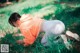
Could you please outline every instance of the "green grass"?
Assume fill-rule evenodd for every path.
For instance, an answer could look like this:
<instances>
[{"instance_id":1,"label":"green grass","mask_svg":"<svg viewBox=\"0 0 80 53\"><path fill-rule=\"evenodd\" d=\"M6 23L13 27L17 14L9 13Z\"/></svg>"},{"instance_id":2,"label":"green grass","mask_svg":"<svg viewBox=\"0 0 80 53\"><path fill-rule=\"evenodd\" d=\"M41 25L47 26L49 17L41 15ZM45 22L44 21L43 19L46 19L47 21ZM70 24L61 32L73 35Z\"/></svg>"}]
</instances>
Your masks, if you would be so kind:
<instances>
[{"instance_id":1,"label":"green grass","mask_svg":"<svg viewBox=\"0 0 80 53\"><path fill-rule=\"evenodd\" d=\"M44 15L44 17L45 19L50 19L50 18L55 16L55 14L59 14L60 15L58 18L58 19L64 19L65 20L65 18L60 18L60 16L62 17L67 17L67 16L65 16L64 12L63 12L64 16L62 16L62 14L61 15L59 14L61 12L62 13L63 9L67 9L67 5L54 4L54 2L53 2L54 0L47 0L45 1L45 0L40 0L40 1L39 0L27 0L27 1L21 3L21 2L20 3L16 3L17 4L11 5L0 9L0 31L2 27L3 31L6 31L6 30L13 31L13 27L9 25L9 23L8 23L8 19L11 13L12 14L13 12L18 12L20 15L29 13L28 14L32 14L32 15L40 14L40 15ZM73 20L70 20L71 18L67 18L68 20L73 21ZM67 20L65 24L69 22ZM2 16L1 15L2 14ZM67 24L67 25L69 25ZM78 5L77 5L78 6ZM70 9L69 9L70 10ZM57 18L57 17L56 18ZM75 19L74 19L75 20ZM63 21L63 20L62 20ZM9 29L8 29L9 28Z\"/></svg>"},{"instance_id":2,"label":"green grass","mask_svg":"<svg viewBox=\"0 0 80 53\"><path fill-rule=\"evenodd\" d=\"M52 13L54 13L54 10L52 10L56 8L55 7L53 4L52 6L53 2L52 1L54 0L46 0L46 3L45 0L39 0L41 1L35 0L36 1L32 0L27 0L27 1L20 3L17 4L17 3L13 5L8 6L0 9L0 14L2 14L2 16L0 16L0 25L1 23L0 27L5 30L8 30L12 31L13 27L9 25L8 20L9 17L11 13L16 12L17 12L22 15L23 14L27 14L28 13L33 15L38 14L36 13L42 14L42 13L46 15ZM8 29L8 28L9 28L10 29ZM1 29L0 28L0 30L1 30Z\"/></svg>"},{"instance_id":3,"label":"green grass","mask_svg":"<svg viewBox=\"0 0 80 53\"><path fill-rule=\"evenodd\" d=\"M47 20L56 19L63 21L66 27L66 29L70 28L74 28L72 29L75 30L79 33L80 29L78 28L76 28L74 29L75 26L72 24L77 23L79 24L80 22L80 15L76 13L78 13L80 12L76 10L79 6L80 8L80 4L74 5L74 8L69 6L67 5L69 4L56 4L55 5L54 0L45 0L47 1L43 0L25 0L24 2L16 3L13 5L8 6L3 8L0 8L0 33L2 33L2 31L6 33L6 36L5 37L0 39L1 41L0 43L3 44L1 43L6 43L11 45L13 46L10 46L11 51L9 52L12 53L17 53L15 52L20 53L26 53L24 52L31 53L65 53L63 52L68 53L74 53L78 52L74 50L70 50L70 51L66 49L65 45L63 44L56 43L58 44L52 43L54 44L49 47L44 47L40 42L41 37L38 37L34 44L28 47L25 47L16 43L16 40L21 39L23 38L21 37L15 37L11 36L16 32L13 33L14 30L15 32L16 28L12 27L8 22L8 19L10 15L14 12L18 12L20 15L25 14L30 14L35 15L39 14L40 15L44 15L43 18Z\"/></svg>"},{"instance_id":4,"label":"green grass","mask_svg":"<svg viewBox=\"0 0 80 53\"><path fill-rule=\"evenodd\" d=\"M8 32L4 38L1 38L1 40L0 44L9 44L10 48L10 53L16 53L14 52L21 53L32 53L30 52L35 53L54 53L52 52L59 53L64 53L65 50L65 53L70 52L65 48L64 44L59 44L61 43L55 44L57 43L51 43L53 44L49 47L45 47L40 43L40 39L42 38L38 37L37 40L38 41L34 41L36 42L32 45L27 47L22 46L24 45L18 45L20 44L16 43L16 40L22 39L22 37L18 36L19 37L13 36L12 35L14 34L9 34Z\"/></svg>"}]
</instances>

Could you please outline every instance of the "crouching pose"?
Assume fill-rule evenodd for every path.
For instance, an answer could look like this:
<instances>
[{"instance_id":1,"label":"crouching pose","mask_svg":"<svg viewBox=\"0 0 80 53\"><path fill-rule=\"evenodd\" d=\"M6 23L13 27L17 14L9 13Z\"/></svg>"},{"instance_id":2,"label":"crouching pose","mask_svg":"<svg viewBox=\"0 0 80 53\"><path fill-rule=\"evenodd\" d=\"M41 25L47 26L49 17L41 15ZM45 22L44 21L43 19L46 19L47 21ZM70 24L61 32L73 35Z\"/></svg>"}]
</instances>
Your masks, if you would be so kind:
<instances>
[{"instance_id":1,"label":"crouching pose","mask_svg":"<svg viewBox=\"0 0 80 53\"><path fill-rule=\"evenodd\" d=\"M70 46L68 42L67 41L67 39L65 35L62 35L63 31L64 33L65 27L65 26L63 22L59 20L52 20L48 21L37 17L32 16L28 14L23 14L21 17L18 13L15 13L11 14L11 15L9 19L9 22L12 26L17 27L19 28L21 32L24 37L24 39L23 40L19 40L18 43L24 44L24 46L28 46L34 43L38 36L40 32L45 32L45 33L42 37L41 43L45 46L48 46L49 44L48 40L51 38L53 38L53 39L59 36L61 36L63 40L65 43L66 45L66 43L69 45L66 47Z\"/></svg>"}]
</instances>

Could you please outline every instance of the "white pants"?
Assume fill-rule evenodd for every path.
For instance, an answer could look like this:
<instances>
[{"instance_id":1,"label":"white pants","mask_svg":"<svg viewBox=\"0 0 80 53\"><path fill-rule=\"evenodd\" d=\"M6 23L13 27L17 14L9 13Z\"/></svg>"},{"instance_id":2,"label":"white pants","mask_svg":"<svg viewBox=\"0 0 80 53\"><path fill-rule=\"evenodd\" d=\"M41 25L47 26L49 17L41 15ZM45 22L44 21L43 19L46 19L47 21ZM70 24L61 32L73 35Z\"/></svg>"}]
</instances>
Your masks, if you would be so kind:
<instances>
[{"instance_id":1,"label":"white pants","mask_svg":"<svg viewBox=\"0 0 80 53\"><path fill-rule=\"evenodd\" d=\"M45 20L42 25L41 30L42 31L46 32L45 33L45 34L42 38L41 42L44 46L48 46L51 40L52 42L53 40L54 39L61 35L61 33L65 30L65 26L63 22L58 20L54 20L48 21ZM50 41L49 42L49 40L50 40Z\"/></svg>"}]
</instances>

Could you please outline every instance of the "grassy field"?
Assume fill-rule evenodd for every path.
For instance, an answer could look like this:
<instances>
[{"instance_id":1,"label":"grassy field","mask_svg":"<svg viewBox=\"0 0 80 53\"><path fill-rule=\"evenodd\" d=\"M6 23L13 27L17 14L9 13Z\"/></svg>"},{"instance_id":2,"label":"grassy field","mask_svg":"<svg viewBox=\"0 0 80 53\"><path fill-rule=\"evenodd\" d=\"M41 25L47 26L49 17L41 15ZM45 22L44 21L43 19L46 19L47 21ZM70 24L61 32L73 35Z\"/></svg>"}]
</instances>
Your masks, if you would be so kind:
<instances>
[{"instance_id":1,"label":"grassy field","mask_svg":"<svg viewBox=\"0 0 80 53\"><path fill-rule=\"evenodd\" d=\"M13 27L11 27L8 23L8 19L11 13L16 12L17 12L22 15L23 14L25 14L29 13L30 14L34 14L34 15L38 13L41 14L45 14L45 16L49 14L55 13L53 12L56 10L56 6L54 6L52 1L54 0L46 0L46 3L45 0L39 0L41 1L35 0L37 1L31 0L27 0L27 1L20 3L8 6L9 7L0 8L0 30L3 29L4 30L8 30L12 31Z\"/></svg>"},{"instance_id":2,"label":"grassy field","mask_svg":"<svg viewBox=\"0 0 80 53\"><path fill-rule=\"evenodd\" d=\"M55 3L54 0L26 0L23 2L15 3L15 4L7 6L3 8L0 8L0 35L6 33L7 33L5 38L3 38L1 43L6 43L14 45L9 48L11 49L10 53L76 53L76 51L74 49L70 51L65 48L64 44L55 44L54 42L52 46L48 48L49 47L44 47L44 46L40 44L40 37L38 38L36 42L32 45L28 47L25 47L21 45L19 45L14 41L17 41L13 38L12 34L13 36L13 32L15 33L17 30L17 28L15 28L10 25L9 26L8 19L11 13L12 14L14 12L18 12L20 15L25 14L31 14L35 16L36 15L42 16L43 14L43 18L47 20L51 20L54 19L52 20L56 19L60 20L64 22L66 27L66 31L68 28L74 29L73 30L75 30L74 27L75 29L75 25L80 23L80 12L79 14L80 10L79 11L80 7L80 4L61 3L62 4L58 3ZM16 39L20 39L18 38L22 39L22 37L15 37ZM79 26L77 29L78 33L79 34L80 34L78 30L80 30ZM9 42L6 42L8 38Z\"/></svg>"},{"instance_id":3,"label":"grassy field","mask_svg":"<svg viewBox=\"0 0 80 53\"><path fill-rule=\"evenodd\" d=\"M12 14L13 12L18 12L19 14L22 15L22 14L27 14L28 13L28 14L37 15L38 13L39 15L44 15L44 18L47 19L47 20L50 19L52 17L53 19L56 19L54 17L58 18L64 22L65 22L66 25L68 25L71 24L71 22L75 22L76 21L75 19L77 18L75 18L73 19L73 18L67 18L67 13L65 12L65 15L64 12L62 12L64 10L64 11L71 11L71 10L74 10L75 8L72 9L71 7L69 10L66 4L56 4L54 3L54 0L47 0L45 1L45 0L41 0L39 1L39 0L27 0L27 1L21 3L21 2L20 3L17 3L13 5L11 5L3 8L0 8L0 31L1 29L5 31L7 30L8 31L9 30L9 31L12 31L13 30L13 27L10 26L8 22L8 19L11 13ZM66 17L66 19L68 19L68 21L65 22L65 18L62 18L62 17ZM78 7L79 5L74 5ZM59 14L59 17L56 15ZM79 21L79 19L76 20ZM63 16L61 15L64 14ZM67 9L67 10L66 9ZM65 16L66 15L66 16ZM57 16L57 17L56 16ZM70 17L71 17L71 16ZM64 20L63 20L64 19ZM70 23L69 22L70 22ZM67 24L66 24L67 23Z\"/></svg>"}]
</instances>

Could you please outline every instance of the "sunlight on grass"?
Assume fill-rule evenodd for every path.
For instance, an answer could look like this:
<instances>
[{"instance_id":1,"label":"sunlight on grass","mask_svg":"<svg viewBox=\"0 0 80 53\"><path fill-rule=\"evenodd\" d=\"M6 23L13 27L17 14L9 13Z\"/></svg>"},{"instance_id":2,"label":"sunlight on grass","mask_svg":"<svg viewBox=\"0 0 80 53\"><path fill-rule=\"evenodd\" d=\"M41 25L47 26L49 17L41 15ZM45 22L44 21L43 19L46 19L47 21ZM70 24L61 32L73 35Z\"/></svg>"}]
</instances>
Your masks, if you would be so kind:
<instances>
[{"instance_id":1,"label":"sunlight on grass","mask_svg":"<svg viewBox=\"0 0 80 53\"><path fill-rule=\"evenodd\" d=\"M47 5L48 3L49 5L54 2L51 2L54 0L46 0L46 3L45 0L39 0L41 1L35 0L37 1L31 0L27 0L27 1L20 3L8 6L9 7L1 8L0 10L0 14L3 14L3 16L0 16L1 20L0 18L0 23L1 25L0 26L3 28L1 29L8 30L8 27L11 32L13 28L13 27L9 25L8 20L9 17L11 13L16 12L18 12L20 14L28 13L32 14L36 12L34 11L38 12L39 10L42 11L40 9ZM37 6L41 5L41 7L37 7ZM30 10L30 8L31 8L31 9ZM29 9L29 10L28 11L28 9ZM35 11L35 9L36 9L36 10ZM47 13L47 12L46 11L46 13ZM3 21L3 19L4 19L4 20ZM11 30L11 28L12 28L12 29Z\"/></svg>"}]
</instances>

